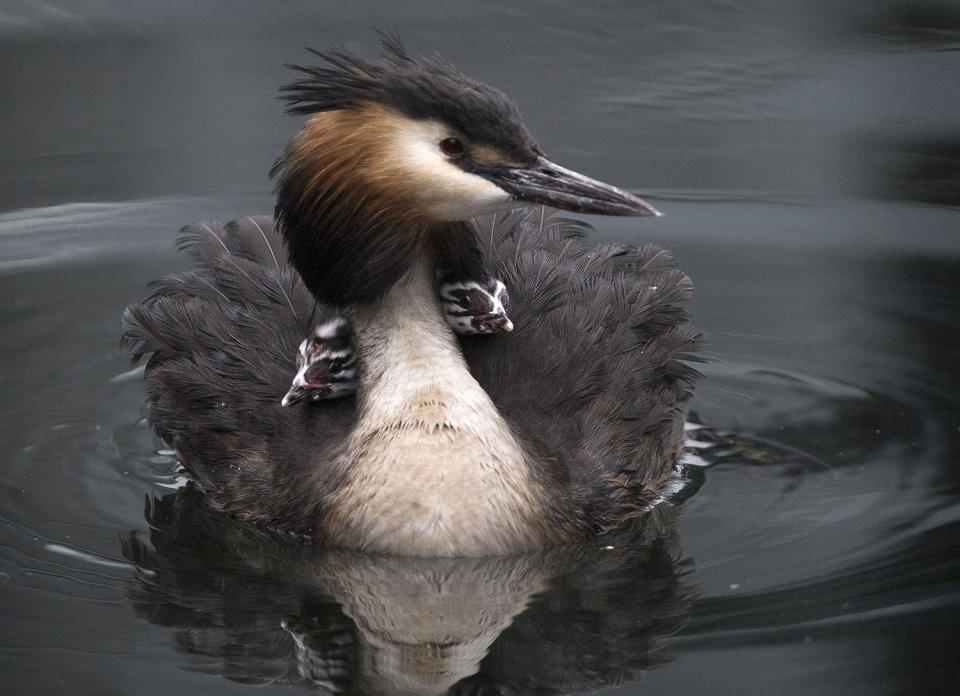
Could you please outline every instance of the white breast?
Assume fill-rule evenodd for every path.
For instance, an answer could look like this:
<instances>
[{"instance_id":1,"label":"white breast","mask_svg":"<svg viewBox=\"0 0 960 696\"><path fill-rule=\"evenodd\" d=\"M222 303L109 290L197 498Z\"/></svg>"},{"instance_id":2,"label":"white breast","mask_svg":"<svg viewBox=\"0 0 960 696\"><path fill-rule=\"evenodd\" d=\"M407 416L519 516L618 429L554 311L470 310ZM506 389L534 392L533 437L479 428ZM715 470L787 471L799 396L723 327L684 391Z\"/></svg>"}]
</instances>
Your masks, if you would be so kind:
<instances>
[{"instance_id":1,"label":"white breast","mask_svg":"<svg viewBox=\"0 0 960 696\"><path fill-rule=\"evenodd\" d=\"M349 310L356 331L361 364L358 421L350 442L350 477L331 509L330 524L339 542L370 550L417 555L482 555L536 548L548 543L542 490L531 477L522 450L487 394L470 375L455 338L443 319L429 263L425 261L409 272L382 300L373 305Z\"/></svg>"}]
</instances>

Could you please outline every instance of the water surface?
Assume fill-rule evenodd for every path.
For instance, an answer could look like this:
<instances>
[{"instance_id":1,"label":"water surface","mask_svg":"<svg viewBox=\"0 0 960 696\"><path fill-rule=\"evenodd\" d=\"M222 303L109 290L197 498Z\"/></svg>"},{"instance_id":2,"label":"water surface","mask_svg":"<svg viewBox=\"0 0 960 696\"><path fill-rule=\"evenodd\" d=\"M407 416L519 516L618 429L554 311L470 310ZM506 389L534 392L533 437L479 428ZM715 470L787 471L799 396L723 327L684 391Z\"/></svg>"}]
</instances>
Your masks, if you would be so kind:
<instances>
[{"instance_id":1,"label":"water surface","mask_svg":"<svg viewBox=\"0 0 960 696\"><path fill-rule=\"evenodd\" d=\"M960 90L960 7L946 3L556 2L406 3L401 14L390 3L234 3L186 8L165 3L13 2L0 9L0 82L6 106L0 113L0 455L0 670L5 693L242 693L265 686L271 693L636 694L947 694L956 691L960 617L960 406L957 399L960 298ZM599 238L658 243L673 249L697 285L694 320L710 337L710 361L691 408L714 429L733 433L733 444L700 451L716 465L690 473L700 486L687 500L584 547L513 558L458 562L371 558L277 538L209 513L141 419L142 381L118 347L120 313L150 279L184 266L171 245L177 227L199 218L225 219L272 209L268 167L298 122L281 114L275 88L289 77L281 64L303 60L303 47L338 43L373 54L377 26L394 28L418 51L438 50L467 73L496 84L515 97L531 129L554 161L642 193L667 215L658 220L591 219Z\"/></svg>"}]
</instances>

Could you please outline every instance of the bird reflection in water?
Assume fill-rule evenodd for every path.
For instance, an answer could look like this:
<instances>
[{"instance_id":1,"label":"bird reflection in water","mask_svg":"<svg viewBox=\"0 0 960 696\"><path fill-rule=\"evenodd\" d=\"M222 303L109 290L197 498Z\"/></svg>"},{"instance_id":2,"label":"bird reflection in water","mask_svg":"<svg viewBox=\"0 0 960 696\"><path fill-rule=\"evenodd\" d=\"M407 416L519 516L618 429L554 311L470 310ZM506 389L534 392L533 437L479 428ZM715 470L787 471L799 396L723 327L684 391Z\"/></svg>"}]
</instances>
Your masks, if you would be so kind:
<instances>
[{"instance_id":1,"label":"bird reflection in water","mask_svg":"<svg viewBox=\"0 0 960 696\"><path fill-rule=\"evenodd\" d=\"M249 527L209 509L197 487L190 485L147 504L148 535L133 531L123 542L124 554L141 571L130 593L138 615L175 631L178 650L203 658L191 667L248 683L302 683L329 694L442 696L584 693L633 680L646 670L668 659L660 640L678 631L686 617L690 592L682 580L673 506L664 504L626 526L583 545L501 557L436 559L387 556L320 547L300 537L285 537Z\"/></svg>"}]
</instances>

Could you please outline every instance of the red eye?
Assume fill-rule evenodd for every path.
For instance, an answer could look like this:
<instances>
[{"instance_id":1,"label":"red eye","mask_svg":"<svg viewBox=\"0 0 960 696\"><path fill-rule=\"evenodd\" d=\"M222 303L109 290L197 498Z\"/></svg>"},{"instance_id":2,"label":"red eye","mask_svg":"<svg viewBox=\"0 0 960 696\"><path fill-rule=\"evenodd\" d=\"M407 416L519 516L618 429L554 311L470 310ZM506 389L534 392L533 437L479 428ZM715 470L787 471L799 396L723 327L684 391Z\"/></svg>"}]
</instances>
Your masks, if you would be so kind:
<instances>
[{"instance_id":1,"label":"red eye","mask_svg":"<svg viewBox=\"0 0 960 696\"><path fill-rule=\"evenodd\" d=\"M462 155L465 151L462 141L457 138L451 138L446 138L440 141L439 145L442 152L448 156L455 157Z\"/></svg>"}]
</instances>

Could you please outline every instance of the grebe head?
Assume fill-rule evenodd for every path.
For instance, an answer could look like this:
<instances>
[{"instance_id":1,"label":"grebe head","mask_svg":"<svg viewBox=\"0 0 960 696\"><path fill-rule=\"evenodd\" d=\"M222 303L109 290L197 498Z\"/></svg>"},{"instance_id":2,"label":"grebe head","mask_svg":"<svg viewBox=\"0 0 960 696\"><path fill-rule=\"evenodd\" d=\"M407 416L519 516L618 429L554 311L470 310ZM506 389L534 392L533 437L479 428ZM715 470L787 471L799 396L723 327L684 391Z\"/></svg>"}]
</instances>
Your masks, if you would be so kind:
<instances>
[{"instance_id":1,"label":"grebe head","mask_svg":"<svg viewBox=\"0 0 960 696\"><path fill-rule=\"evenodd\" d=\"M467 77L437 57L411 57L396 38L384 36L387 58L374 63L344 52L316 53L326 64L314 67L292 66L306 77L281 89L290 112L312 116L275 165L273 173L277 178L277 217L288 244L291 261L320 300L347 301L374 299L399 278L412 255L447 225L482 214L529 205L548 205L575 212L620 215L657 215L657 210L631 194L549 162L526 128L515 105L501 91Z\"/></svg>"},{"instance_id":2,"label":"grebe head","mask_svg":"<svg viewBox=\"0 0 960 696\"><path fill-rule=\"evenodd\" d=\"M509 307L509 297L504 283L496 279L489 279L484 281L470 280L450 280L441 284L440 295L446 321L458 334L487 334L512 331L513 325L507 314Z\"/></svg>"},{"instance_id":3,"label":"grebe head","mask_svg":"<svg viewBox=\"0 0 960 696\"><path fill-rule=\"evenodd\" d=\"M312 337L304 339L299 348L296 361L297 373L287 393L282 399L281 406L288 406L306 400L314 401L339 398L356 391L357 371L353 332L345 319L338 317L317 326Z\"/></svg>"}]
</instances>

